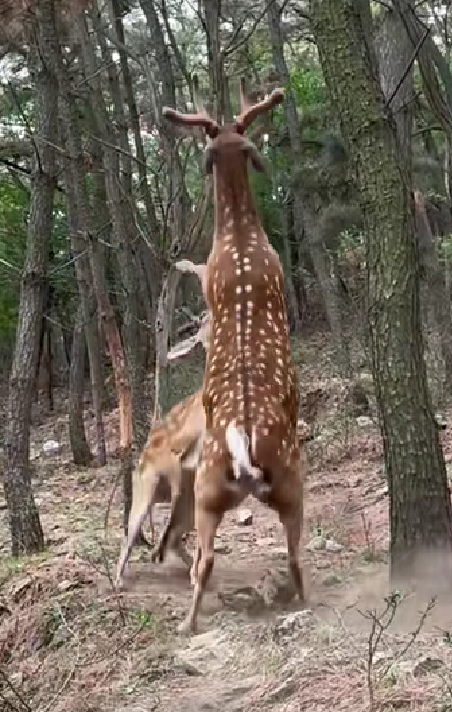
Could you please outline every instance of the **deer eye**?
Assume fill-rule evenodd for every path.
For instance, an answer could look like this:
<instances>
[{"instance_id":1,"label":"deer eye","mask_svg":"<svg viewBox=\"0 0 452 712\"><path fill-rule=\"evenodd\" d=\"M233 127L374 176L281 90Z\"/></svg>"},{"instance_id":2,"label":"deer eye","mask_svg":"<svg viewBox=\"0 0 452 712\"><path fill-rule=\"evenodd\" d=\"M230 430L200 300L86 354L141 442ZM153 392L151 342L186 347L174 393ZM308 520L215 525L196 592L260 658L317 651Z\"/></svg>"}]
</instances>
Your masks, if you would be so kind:
<instances>
[{"instance_id":1,"label":"deer eye","mask_svg":"<svg viewBox=\"0 0 452 712\"><path fill-rule=\"evenodd\" d=\"M171 248L170 253L170 257L173 259L177 258L179 256L181 249L181 247L179 243L177 241Z\"/></svg>"}]
</instances>

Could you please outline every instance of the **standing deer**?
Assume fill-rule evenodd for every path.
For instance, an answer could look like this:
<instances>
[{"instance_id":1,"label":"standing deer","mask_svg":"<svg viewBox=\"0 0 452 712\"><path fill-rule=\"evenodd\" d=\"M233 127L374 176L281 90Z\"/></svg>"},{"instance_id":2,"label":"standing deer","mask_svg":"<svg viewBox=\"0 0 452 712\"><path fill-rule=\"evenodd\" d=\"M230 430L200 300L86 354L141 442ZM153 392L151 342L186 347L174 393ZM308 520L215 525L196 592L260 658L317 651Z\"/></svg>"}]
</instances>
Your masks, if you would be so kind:
<instances>
[{"instance_id":1,"label":"standing deer","mask_svg":"<svg viewBox=\"0 0 452 712\"><path fill-rule=\"evenodd\" d=\"M264 163L256 148L243 134L257 117L283 101L284 91L276 88L264 101L249 105L241 82L241 113L233 123L220 126L203 110L195 114L185 115L171 108L164 108L163 115L178 126L204 127L208 140L204 156L205 171L214 175L214 233L212 250L207 263L203 286L210 316L210 349L204 377L203 394L207 430L195 479L195 523L197 534L197 547L191 572L194 593L189 613L179 630L196 632L199 606L214 564L214 536L225 512L237 506L250 493L277 511L286 531L290 575L300 599L304 600L303 581L298 559L303 515L303 482L297 431L297 418L299 401L298 376L292 362L288 320L285 306L283 272L279 257L270 244L260 221L250 189L248 177L248 159L257 171L264 171Z\"/></svg>"},{"instance_id":2,"label":"standing deer","mask_svg":"<svg viewBox=\"0 0 452 712\"><path fill-rule=\"evenodd\" d=\"M195 393L174 406L165 418L158 424L154 424L140 458L133 480L133 499L128 528L128 537L122 548L117 566L116 587L121 585L124 570L145 518L148 512L152 528L152 507L156 502L171 501L171 512L157 545L151 555L152 561L163 562L168 547L174 550L189 568L193 562L182 542L182 535L193 528L194 514L194 484L195 472L200 460L202 444L205 433L205 413L202 401L202 388ZM196 334L177 344L168 354L168 360L174 360L189 353L200 342L209 353L209 315L207 314ZM180 271L198 274L201 284L206 265L195 265L186 259L174 264ZM297 424L300 443L312 439L309 426L301 418Z\"/></svg>"}]
</instances>

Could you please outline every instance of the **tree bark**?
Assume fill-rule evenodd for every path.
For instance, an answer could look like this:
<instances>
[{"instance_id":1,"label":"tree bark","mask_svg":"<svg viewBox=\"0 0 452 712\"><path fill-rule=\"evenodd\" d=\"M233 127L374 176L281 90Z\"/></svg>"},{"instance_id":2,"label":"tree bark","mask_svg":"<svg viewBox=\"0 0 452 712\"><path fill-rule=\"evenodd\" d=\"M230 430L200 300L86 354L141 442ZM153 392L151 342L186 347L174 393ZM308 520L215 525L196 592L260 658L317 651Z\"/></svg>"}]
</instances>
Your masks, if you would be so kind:
<instances>
[{"instance_id":1,"label":"tree bark","mask_svg":"<svg viewBox=\"0 0 452 712\"><path fill-rule=\"evenodd\" d=\"M337 351L339 369L341 374L345 378L351 378L352 372L350 353L346 337L344 333L342 320L341 297L338 286L338 280L337 275L332 276L330 258L328 251L318 227L320 213L315 214L313 205L314 197L305 200L304 211L304 220L308 236L309 252L316 275L319 283L329 326L331 331L332 339Z\"/></svg>"},{"instance_id":2,"label":"tree bark","mask_svg":"<svg viewBox=\"0 0 452 712\"><path fill-rule=\"evenodd\" d=\"M104 466L106 462L106 449L103 413L104 389L100 337L97 321L97 301L93 286L92 272L86 244L82 236L80 211L77 195L77 191L81 194L82 187L77 188L75 176L80 172L80 186L83 186L82 162L71 158L65 165L64 176L66 187L68 225L72 251L75 257L75 271L80 301L80 306L83 311L83 319L89 364L92 403L96 426L96 458L98 466ZM73 135L69 134L70 128L76 121L75 114L69 115L72 109L62 96L60 102L60 133L64 144L72 148L74 144Z\"/></svg>"},{"instance_id":3,"label":"tree bark","mask_svg":"<svg viewBox=\"0 0 452 712\"><path fill-rule=\"evenodd\" d=\"M84 393L86 345L84 327L84 310L81 304L78 309L74 326L71 356L69 383L69 438L75 465L87 466L92 461L92 455L86 437L84 425Z\"/></svg>"},{"instance_id":4,"label":"tree bark","mask_svg":"<svg viewBox=\"0 0 452 712\"><path fill-rule=\"evenodd\" d=\"M378 77L377 63L372 48L370 8L367 0L311 0L312 25L326 82L337 110L356 173L356 180L365 226L368 278L367 291L372 367L379 411L390 500L391 550L391 574L393 578L414 571L421 550L446 549L449 564L452 560L452 512L444 460L427 385L419 304L419 262L411 207L410 178L397 137L395 124L387 110Z\"/></svg>"},{"instance_id":5,"label":"tree bark","mask_svg":"<svg viewBox=\"0 0 452 712\"><path fill-rule=\"evenodd\" d=\"M160 250L159 242L160 228L157 220L155 208L148 182L146 166L146 158L141 133L139 115L134 93L128 58L125 48L125 38L119 0L112 0L112 13L114 17L114 26L118 43L118 50L126 100L128 108L129 124L133 134L136 154L140 196L145 207L146 219L145 223L141 228L147 232L148 244L152 244L153 250L152 252L143 239L139 240L137 251L137 259L141 260L150 299L149 303L145 305L149 331L152 336L150 340L152 362L155 355L155 346L152 325L154 324L158 297L158 286L161 282L161 276L156 256Z\"/></svg>"},{"instance_id":6,"label":"tree bark","mask_svg":"<svg viewBox=\"0 0 452 712\"><path fill-rule=\"evenodd\" d=\"M380 24L375 44L378 55L381 86L384 96L389 105L393 115L402 154L409 170L411 170L411 138L413 122L413 102L414 98L413 67L410 63L412 54L412 47L401 18L395 9L381 7ZM408 0L407 4L412 5L412 0ZM407 73L402 82L403 73Z\"/></svg>"},{"instance_id":7,"label":"tree bark","mask_svg":"<svg viewBox=\"0 0 452 712\"><path fill-rule=\"evenodd\" d=\"M413 66L407 73L413 49L402 19L396 10L381 8L381 21L376 44L378 50L380 74L383 93L392 110L402 153L405 162L409 169L411 162L411 142L414 92L413 75ZM445 384L449 391L452 387L452 341L450 337L451 326L450 313L450 296L445 289L445 274L438 258L425 209L423 197L417 190L415 197L416 226L421 248L421 262L424 268L428 287L428 301L430 302L433 325L439 336L445 369ZM406 0L406 10L413 7L413 0ZM406 76L400 85L400 79L406 71Z\"/></svg>"},{"instance_id":8,"label":"tree bark","mask_svg":"<svg viewBox=\"0 0 452 712\"><path fill-rule=\"evenodd\" d=\"M151 239L156 241L160 232L155 210L150 189L148 184L146 166L146 160L140 128L139 116L132 83L132 78L130 72L127 55L124 49L125 43L124 29L121 14L119 0L112 0L112 7L114 18L114 26L116 35L119 43L118 50L125 92L129 113L129 119L130 127L133 133L137 159L137 166L139 178L139 188L141 197L145 206L147 221Z\"/></svg>"},{"instance_id":9,"label":"tree bark","mask_svg":"<svg viewBox=\"0 0 452 712\"><path fill-rule=\"evenodd\" d=\"M145 444L149 430L148 400L143 386L145 378L144 368L146 359L142 352L143 348L140 327L141 314L140 309L140 280L136 278L137 272L137 262L133 246L136 236L136 227L130 204L127 198L126 190L121 182L119 167L120 163L115 147L115 138L110 129L111 125L103 98L95 54L88 34L85 17L80 16L77 21L88 85L92 91L92 107L96 122L98 136L101 146L108 206L112 221L112 232L116 248L121 277L121 285L124 292L124 315L123 319L124 347L132 395L134 431L137 446L140 450Z\"/></svg>"},{"instance_id":10,"label":"tree bark","mask_svg":"<svg viewBox=\"0 0 452 712\"><path fill-rule=\"evenodd\" d=\"M79 223L72 226L77 231L78 245L88 252L94 290L102 324L105 332L113 368L116 390L118 395L120 440L119 447L124 493L124 527L126 531L131 502L132 448L132 403L130 386L123 348L119 331L111 304L106 284L104 270L95 247L95 234L92 224L92 217L86 189L80 128L76 105L73 99L65 65L57 44L51 56L60 92L60 117L66 140L66 150L70 157L66 165L66 174L68 194L72 196L73 214ZM85 319L89 318L89 313L84 315ZM83 256L75 262L80 262Z\"/></svg>"},{"instance_id":11,"label":"tree bark","mask_svg":"<svg viewBox=\"0 0 452 712\"><path fill-rule=\"evenodd\" d=\"M284 53L284 43L281 31L279 3L275 1L270 4L268 13L270 36L272 48L273 63L280 79L286 87L286 94L284 104L284 111L289 133L290 147L292 155L292 165L295 169L298 165L298 161L302 159L300 129L295 98L292 91L289 72ZM295 191L293 205L294 229L297 240L300 242L305 228L302 199L299 191ZM288 293L296 296L292 275L292 259L285 267L285 278L288 282ZM297 334L301 329L301 323L298 307L294 315L294 330Z\"/></svg>"},{"instance_id":12,"label":"tree bark","mask_svg":"<svg viewBox=\"0 0 452 712\"><path fill-rule=\"evenodd\" d=\"M6 463L4 479L5 497L8 508L12 556L41 551L44 547L44 538L37 508L33 497L29 465L29 442L32 400L35 384L40 335L43 313L50 240L53 227L53 205L56 180L55 142L57 137L57 85L48 60L50 48L55 41L54 26L55 21L53 0L38 0L36 7L36 24L35 45L31 52L30 68L35 77L36 97L36 128L35 139L38 152L32 175L31 201L25 262L22 278L16 343L9 384L5 445Z\"/></svg>"},{"instance_id":13,"label":"tree bark","mask_svg":"<svg viewBox=\"0 0 452 712\"><path fill-rule=\"evenodd\" d=\"M422 263L425 269L426 279L428 286L428 300L431 305L433 316L434 325L439 336L442 357L444 362L445 376L445 385L450 394L452 387L452 352L451 323L451 301L450 292L447 288L446 274L447 266L443 267L440 262L431 228L426 211L424 198L421 192L416 190L414 194L416 227L422 254Z\"/></svg>"}]
</instances>

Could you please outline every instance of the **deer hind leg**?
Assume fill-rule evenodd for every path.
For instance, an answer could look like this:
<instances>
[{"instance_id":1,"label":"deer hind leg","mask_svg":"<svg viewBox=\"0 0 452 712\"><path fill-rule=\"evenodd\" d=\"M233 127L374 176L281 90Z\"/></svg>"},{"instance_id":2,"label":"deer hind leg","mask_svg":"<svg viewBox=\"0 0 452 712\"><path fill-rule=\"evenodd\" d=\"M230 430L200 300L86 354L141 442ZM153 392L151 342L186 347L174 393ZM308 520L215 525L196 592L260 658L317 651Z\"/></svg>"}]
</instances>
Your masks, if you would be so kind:
<instances>
[{"instance_id":1,"label":"deer hind leg","mask_svg":"<svg viewBox=\"0 0 452 712\"><path fill-rule=\"evenodd\" d=\"M193 562L190 571L190 582L193 587L196 582L198 575L198 569L201 556L201 549L198 544L193 558Z\"/></svg>"},{"instance_id":2,"label":"deer hind leg","mask_svg":"<svg viewBox=\"0 0 452 712\"><path fill-rule=\"evenodd\" d=\"M188 614L186 618L180 625L178 629L180 633L195 633L197 629L197 618L204 591L211 574L214 562L214 539L216 531L222 519L222 514L215 512L205 510L202 506L196 506L195 517L198 543L191 571L191 578L194 583L194 591L191 606Z\"/></svg>"},{"instance_id":3,"label":"deer hind leg","mask_svg":"<svg viewBox=\"0 0 452 712\"><path fill-rule=\"evenodd\" d=\"M117 566L115 585L118 587L122 584L122 578L125 567L129 559L132 549L142 535L141 528L144 521L149 510L152 505L152 501L146 500L141 500L132 504L132 508L129 517L128 534L127 538L123 544Z\"/></svg>"},{"instance_id":4,"label":"deer hind leg","mask_svg":"<svg viewBox=\"0 0 452 712\"><path fill-rule=\"evenodd\" d=\"M296 593L301 601L305 601L305 596L302 572L299 562L300 544L303 522L303 489L301 464L298 462L285 472L280 480L282 487L273 494L271 506L277 510L281 522L284 526L287 540L288 562L289 571Z\"/></svg>"},{"instance_id":5,"label":"deer hind leg","mask_svg":"<svg viewBox=\"0 0 452 712\"><path fill-rule=\"evenodd\" d=\"M139 465L134 474L133 483L132 507L129 515L128 530L128 534L126 539L123 543L117 566L115 584L118 588L122 583L122 578L125 567L129 559L133 546L144 536L142 532L142 526L146 517L151 511L160 477L160 473L156 473L152 467Z\"/></svg>"},{"instance_id":6,"label":"deer hind leg","mask_svg":"<svg viewBox=\"0 0 452 712\"><path fill-rule=\"evenodd\" d=\"M152 562L163 562L168 546L176 552L189 569L192 565L192 558L188 553L182 541L184 533L193 528L194 506L194 471L184 470L179 464L178 468L171 472L170 480L171 490L171 512L159 542L151 555Z\"/></svg>"},{"instance_id":7,"label":"deer hind leg","mask_svg":"<svg viewBox=\"0 0 452 712\"><path fill-rule=\"evenodd\" d=\"M293 508L293 510L285 511L279 515L286 532L288 555L288 565L290 574L296 593L301 601L305 601L305 596L302 572L299 562L299 554L302 525L302 513L299 508Z\"/></svg>"},{"instance_id":8,"label":"deer hind leg","mask_svg":"<svg viewBox=\"0 0 452 712\"><path fill-rule=\"evenodd\" d=\"M182 537L185 532L184 519L185 512L182 511L186 505L182 494L178 494L172 504L170 516L165 526L159 542L151 554L151 561L156 561L163 562L165 557L168 546L176 552L189 569L193 563L193 559L187 551L182 541Z\"/></svg>"}]
</instances>

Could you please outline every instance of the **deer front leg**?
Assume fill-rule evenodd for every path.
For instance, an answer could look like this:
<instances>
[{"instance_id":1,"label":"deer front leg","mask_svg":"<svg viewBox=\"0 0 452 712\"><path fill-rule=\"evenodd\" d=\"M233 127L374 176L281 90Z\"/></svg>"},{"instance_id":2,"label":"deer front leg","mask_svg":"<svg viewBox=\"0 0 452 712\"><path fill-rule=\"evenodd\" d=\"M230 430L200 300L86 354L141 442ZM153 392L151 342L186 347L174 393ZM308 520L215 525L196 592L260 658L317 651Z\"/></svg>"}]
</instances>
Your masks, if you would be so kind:
<instances>
[{"instance_id":1,"label":"deer front leg","mask_svg":"<svg viewBox=\"0 0 452 712\"><path fill-rule=\"evenodd\" d=\"M182 541L183 531L181 527L177 525L178 516L177 512L171 512L170 516L166 524L159 542L151 554L151 561L161 563L164 561L168 545L177 553L189 570L193 563L193 559L187 551Z\"/></svg>"},{"instance_id":2,"label":"deer front leg","mask_svg":"<svg viewBox=\"0 0 452 712\"><path fill-rule=\"evenodd\" d=\"M222 515L217 512L206 511L202 506L196 506L196 511L195 515L198 543L191 573L191 576L194 581L194 589L191 607L186 619L181 623L178 629L180 633L195 633L197 629L197 618L199 609L205 588L212 572L214 561L214 539L216 531L222 519Z\"/></svg>"},{"instance_id":3,"label":"deer front leg","mask_svg":"<svg viewBox=\"0 0 452 712\"><path fill-rule=\"evenodd\" d=\"M151 554L152 561L163 562L168 546L176 552L189 569L192 565L192 558L188 553L182 541L183 534L193 528L194 504L194 472L181 467L179 462L179 467L169 473L171 492L171 512L158 545Z\"/></svg>"}]
</instances>

